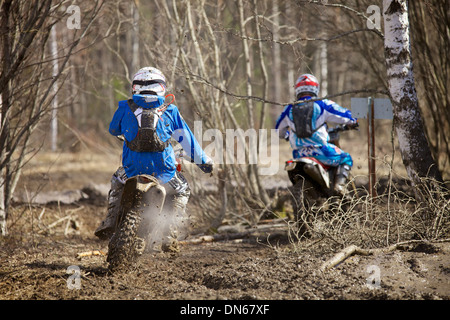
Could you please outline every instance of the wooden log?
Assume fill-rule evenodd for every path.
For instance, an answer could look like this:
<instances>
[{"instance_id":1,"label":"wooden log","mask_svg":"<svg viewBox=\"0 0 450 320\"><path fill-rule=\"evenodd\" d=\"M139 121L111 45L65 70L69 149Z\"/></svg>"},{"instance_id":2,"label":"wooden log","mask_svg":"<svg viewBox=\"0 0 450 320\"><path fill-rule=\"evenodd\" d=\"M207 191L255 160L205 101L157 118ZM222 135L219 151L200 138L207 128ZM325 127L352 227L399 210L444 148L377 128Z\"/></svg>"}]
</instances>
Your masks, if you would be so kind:
<instances>
[{"instance_id":1,"label":"wooden log","mask_svg":"<svg viewBox=\"0 0 450 320\"><path fill-rule=\"evenodd\" d=\"M325 271L330 269L336 266L340 263L344 261L349 257L356 254L366 256L381 253L388 253L397 250L404 250L408 249L412 245L425 244L436 243L449 242L450 239L441 239L436 241L414 240L406 241L397 243L387 247L382 248L366 249L361 248L355 245L351 245L347 247L322 264L320 268L321 271Z\"/></svg>"}]
</instances>

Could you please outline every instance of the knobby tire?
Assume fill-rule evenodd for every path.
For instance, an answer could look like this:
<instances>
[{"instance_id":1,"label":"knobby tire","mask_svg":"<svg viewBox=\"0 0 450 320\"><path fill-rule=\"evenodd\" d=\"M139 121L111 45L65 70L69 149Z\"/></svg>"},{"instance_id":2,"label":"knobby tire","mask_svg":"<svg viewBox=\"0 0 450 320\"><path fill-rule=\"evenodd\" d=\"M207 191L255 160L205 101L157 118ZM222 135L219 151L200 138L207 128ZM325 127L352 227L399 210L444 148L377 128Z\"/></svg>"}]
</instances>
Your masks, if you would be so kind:
<instances>
[{"instance_id":1,"label":"knobby tire","mask_svg":"<svg viewBox=\"0 0 450 320\"><path fill-rule=\"evenodd\" d=\"M107 262L109 262L109 272L127 271L135 262L139 254L136 248L137 244L139 226L140 226L142 219L140 212L136 207L135 209L129 210L121 222L118 229L111 238L108 247L108 251Z\"/></svg>"}]
</instances>

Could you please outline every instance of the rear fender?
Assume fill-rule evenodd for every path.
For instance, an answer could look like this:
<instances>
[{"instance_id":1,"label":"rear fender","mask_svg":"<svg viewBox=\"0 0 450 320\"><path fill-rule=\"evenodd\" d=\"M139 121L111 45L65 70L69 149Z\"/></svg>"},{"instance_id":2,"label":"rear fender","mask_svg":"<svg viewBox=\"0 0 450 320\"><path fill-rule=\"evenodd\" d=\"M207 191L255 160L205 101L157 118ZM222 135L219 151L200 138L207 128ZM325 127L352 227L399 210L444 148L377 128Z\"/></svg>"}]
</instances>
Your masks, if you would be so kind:
<instances>
[{"instance_id":1,"label":"rear fender","mask_svg":"<svg viewBox=\"0 0 450 320\"><path fill-rule=\"evenodd\" d=\"M293 159L286 161L285 168L286 171L291 171L295 169L296 169L297 165L308 164L310 164L317 168L318 168L319 171L327 188L330 188L330 178L329 171L324 168L318 161L313 158L303 157L304 158Z\"/></svg>"},{"instance_id":2,"label":"rear fender","mask_svg":"<svg viewBox=\"0 0 450 320\"><path fill-rule=\"evenodd\" d=\"M121 204L124 212L126 212L140 202L148 193L157 195L157 200L153 195L152 197L153 203L157 202L157 207L161 210L165 201L166 191L164 187L160 185L158 181L155 177L148 175L139 175L130 178L126 180L123 193L122 195ZM146 202L145 205L149 205Z\"/></svg>"}]
</instances>

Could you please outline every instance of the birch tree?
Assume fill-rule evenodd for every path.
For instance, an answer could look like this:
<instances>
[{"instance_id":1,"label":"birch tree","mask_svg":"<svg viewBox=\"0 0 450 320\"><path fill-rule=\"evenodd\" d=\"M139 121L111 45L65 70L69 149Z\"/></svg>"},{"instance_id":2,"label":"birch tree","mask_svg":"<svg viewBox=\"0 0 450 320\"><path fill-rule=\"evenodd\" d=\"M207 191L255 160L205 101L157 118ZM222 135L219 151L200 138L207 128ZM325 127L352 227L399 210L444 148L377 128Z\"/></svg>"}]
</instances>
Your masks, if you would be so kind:
<instances>
[{"instance_id":1,"label":"birch tree","mask_svg":"<svg viewBox=\"0 0 450 320\"><path fill-rule=\"evenodd\" d=\"M423 120L420 112L413 74L407 0L384 0L383 5L385 37L384 42L388 84L391 97L393 103L394 123L398 138L401 155L408 174L412 182L416 185L421 185L421 178L428 177L441 181L441 175L433 158L425 134Z\"/></svg>"}]
</instances>

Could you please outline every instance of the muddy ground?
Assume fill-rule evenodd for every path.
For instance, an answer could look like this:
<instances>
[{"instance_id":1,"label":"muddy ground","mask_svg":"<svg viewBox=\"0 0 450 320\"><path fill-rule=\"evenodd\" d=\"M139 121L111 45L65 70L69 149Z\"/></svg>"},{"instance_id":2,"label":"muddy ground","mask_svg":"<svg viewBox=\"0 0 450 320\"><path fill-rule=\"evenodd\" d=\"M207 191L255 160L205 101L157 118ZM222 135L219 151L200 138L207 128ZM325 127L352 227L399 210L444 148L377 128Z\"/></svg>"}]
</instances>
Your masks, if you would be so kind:
<instances>
[{"instance_id":1,"label":"muddy ground","mask_svg":"<svg viewBox=\"0 0 450 320\"><path fill-rule=\"evenodd\" d=\"M125 274L108 274L106 259L107 243L96 238L93 233L105 213L105 201L101 199L80 199L71 204L53 203L42 204L16 203L9 224L10 235L0 240L0 300L223 300L281 300L285 301L310 300L450 300L450 243L446 242L414 246L407 250L396 250L368 256L354 255L330 270L322 273L319 267L336 253L313 250L298 250L298 244L289 236L288 227L274 221L265 221L267 227L234 239L226 238L216 241L182 244L180 253L144 253L134 269ZM107 184L112 170L110 166L102 172L84 169L75 175L63 172L51 173L24 172L20 189L45 191L78 187L89 184L87 176ZM94 255L83 257L77 255L94 250ZM193 235L191 239L198 239L199 235ZM43 187L38 189L33 181Z\"/></svg>"}]
</instances>

